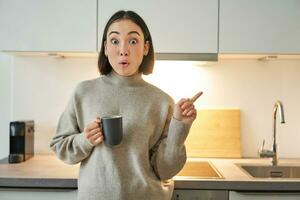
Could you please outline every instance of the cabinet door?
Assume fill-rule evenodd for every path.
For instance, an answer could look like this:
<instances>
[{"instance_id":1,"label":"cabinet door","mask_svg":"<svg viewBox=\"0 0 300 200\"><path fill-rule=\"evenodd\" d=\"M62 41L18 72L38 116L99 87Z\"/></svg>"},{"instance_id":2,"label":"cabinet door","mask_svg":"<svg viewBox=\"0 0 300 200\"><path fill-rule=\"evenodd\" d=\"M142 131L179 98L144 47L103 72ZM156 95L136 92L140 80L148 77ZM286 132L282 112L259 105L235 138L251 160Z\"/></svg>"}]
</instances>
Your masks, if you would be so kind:
<instances>
[{"instance_id":1,"label":"cabinet door","mask_svg":"<svg viewBox=\"0 0 300 200\"><path fill-rule=\"evenodd\" d=\"M97 35L96 31L97 23L97 0L62 0L28 0L24 1L14 0L0 0L0 50L17 51L84 51L82 52L96 51L96 39Z\"/></svg>"},{"instance_id":2,"label":"cabinet door","mask_svg":"<svg viewBox=\"0 0 300 200\"><path fill-rule=\"evenodd\" d=\"M296 194L298 193L248 193L231 191L229 193L229 200L299 200L300 198L300 193Z\"/></svg>"},{"instance_id":3,"label":"cabinet door","mask_svg":"<svg viewBox=\"0 0 300 200\"><path fill-rule=\"evenodd\" d=\"M77 199L77 190L73 190L61 189L62 190L56 189L0 189L0 199L3 200L73 200Z\"/></svg>"},{"instance_id":4,"label":"cabinet door","mask_svg":"<svg viewBox=\"0 0 300 200\"><path fill-rule=\"evenodd\" d=\"M174 190L172 198L172 200L197 200L228 200L228 191L222 190Z\"/></svg>"},{"instance_id":5,"label":"cabinet door","mask_svg":"<svg viewBox=\"0 0 300 200\"><path fill-rule=\"evenodd\" d=\"M169 1L153 0L149 1L131 0L99 0L98 28L99 32L99 45L101 45L103 31L106 24L110 17L117 11L122 9L135 11L144 19L149 29L152 36L154 47L154 51L158 53L217 53L218 23L218 0L191 0L187 1L177 0Z\"/></svg>"},{"instance_id":6,"label":"cabinet door","mask_svg":"<svg viewBox=\"0 0 300 200\"><path fill-rule=\"evenodd\" d=\"M300 53L300 22L299 24L300 16L300 0L262 0L220 0L220 22L219 45L219 53L281 53L283 54L288 53Z\"/></svg>"}]
</instances>

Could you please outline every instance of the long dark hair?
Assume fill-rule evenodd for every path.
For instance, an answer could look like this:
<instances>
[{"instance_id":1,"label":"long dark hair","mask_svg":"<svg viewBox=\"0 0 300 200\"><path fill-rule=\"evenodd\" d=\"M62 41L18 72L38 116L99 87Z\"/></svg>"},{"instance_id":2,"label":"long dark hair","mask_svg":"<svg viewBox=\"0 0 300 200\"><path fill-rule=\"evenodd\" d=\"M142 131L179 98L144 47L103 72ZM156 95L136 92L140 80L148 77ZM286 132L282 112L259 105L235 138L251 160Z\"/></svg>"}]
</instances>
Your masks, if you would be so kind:
<instances>
[{"instance_id":1,"label":"long dark hair","mask_svg":"<svg viewBox=\"0 0 300 200\"><path fill-rule=\"evenodd\" d=\"M109 28L111 24L118 20L125 19L129 19L140 27L144 35L145 41L149 43L149 49L148 53L143 59L138 71L146 75L152 73L154 64L154 53L151 35L149 30L146 24L142 18L136 13L133 11L127 11L121 10L112 15L112 16L107 23L104 30L101 44L101 48L100 53L98 59L98 67L100 74L104 75L108 74L112 71L112 67L109 62L107 57L105 54L105 46L104 44L107 39L107 33Z\"/></svg>"}]
</instances>

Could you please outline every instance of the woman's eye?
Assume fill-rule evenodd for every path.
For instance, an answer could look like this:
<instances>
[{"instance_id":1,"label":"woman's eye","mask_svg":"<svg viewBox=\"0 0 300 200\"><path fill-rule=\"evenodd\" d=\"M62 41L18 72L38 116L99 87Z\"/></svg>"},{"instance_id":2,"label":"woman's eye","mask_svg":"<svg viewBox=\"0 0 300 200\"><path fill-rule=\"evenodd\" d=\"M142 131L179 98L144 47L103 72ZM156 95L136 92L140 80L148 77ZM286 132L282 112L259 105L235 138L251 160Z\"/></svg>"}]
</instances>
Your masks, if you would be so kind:
<instances>
[{"instance_id":1,"label":"woman's eye","mask_svg":"<svg viewBox=\"0 0 300 200\"><path fill-rule=\"evenodd\" d=\"M137 40L135 39L131 39L129 42L129 44L136 44L137 42Z\"/></svg>"},{"instance_id":2,"label":"woman's eye","mask_svg":"<svg viewBox=\"0 0 300 200\"><path fill-rule=\"evenodd\" d=\"M114 39L112 39L111 42L113 44L118 44L120 42L118 40Z\"/></svg>"}]
</instances>

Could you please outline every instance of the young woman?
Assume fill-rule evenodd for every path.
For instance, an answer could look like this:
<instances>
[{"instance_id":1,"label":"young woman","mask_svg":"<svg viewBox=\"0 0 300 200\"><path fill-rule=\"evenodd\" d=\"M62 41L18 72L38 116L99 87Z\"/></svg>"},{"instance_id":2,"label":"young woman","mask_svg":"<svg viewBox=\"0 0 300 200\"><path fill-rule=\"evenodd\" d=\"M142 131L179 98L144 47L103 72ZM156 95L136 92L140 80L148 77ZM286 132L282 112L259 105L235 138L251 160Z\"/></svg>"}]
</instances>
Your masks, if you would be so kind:
<instances>
[{"instance_id":1,"label":"young woman","mask_svg":"<svg viewBox=\"0 0 300 200\"><path fill-rule=\"evenodd\" d=\"M186 160L186 153L184 142L188 134L190 126L197 116L193 103L202 93L198 93L191 99L181 99L175 106L171 97L156 87L144 81L141 74L151 74L154 63L154 54L152 41L150 33L143 19L133 11L119 11L112 16L106 26L103 34L102 45L99 57L98 65L101 77L79 83L59 121L56 134L51 143L51 147L60 159L69 164L81 163L78 184L78 198L84 200L138 200L142 199L165 200L171 199L173 188L172 181L165 183L181 170ZM101 127L100 118L108 115L121 115L123 119L123 139L119 145L113 146L106 144Z\"/></svg>"}]
</instances>

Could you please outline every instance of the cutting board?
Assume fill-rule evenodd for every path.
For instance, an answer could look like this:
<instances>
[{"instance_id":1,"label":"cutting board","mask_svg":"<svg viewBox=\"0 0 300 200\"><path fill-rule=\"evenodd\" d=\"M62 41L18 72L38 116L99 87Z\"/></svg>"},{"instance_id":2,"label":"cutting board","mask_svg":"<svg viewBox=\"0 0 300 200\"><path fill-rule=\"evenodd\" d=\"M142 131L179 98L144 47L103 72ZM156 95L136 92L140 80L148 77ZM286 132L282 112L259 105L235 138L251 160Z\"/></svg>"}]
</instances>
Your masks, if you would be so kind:
<instances>
[{"instance_id":1,"label":"cutting board","mask_svg":"<svg viewBox=\"0 0 300 200\"><path fill-rule=\"evenodd\" d=\"M187 152L187 157L200 157L223 158L241 158L240 126L240 109L201 109L197 111L197 117L192 126L189 134L185 143L186 144Z\"/></svg>"}]
</instances>

